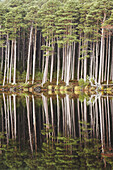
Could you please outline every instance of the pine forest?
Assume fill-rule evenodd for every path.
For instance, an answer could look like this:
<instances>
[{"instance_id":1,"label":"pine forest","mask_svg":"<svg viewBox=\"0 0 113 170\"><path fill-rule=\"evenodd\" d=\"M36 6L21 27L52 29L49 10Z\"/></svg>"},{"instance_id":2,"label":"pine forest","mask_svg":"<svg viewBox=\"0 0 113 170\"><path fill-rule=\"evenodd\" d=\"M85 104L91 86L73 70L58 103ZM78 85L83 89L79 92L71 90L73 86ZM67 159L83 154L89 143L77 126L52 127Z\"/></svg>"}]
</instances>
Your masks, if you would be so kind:
<instances>
[{"instance_id":1,"label":"pine forest","mask_svg":"<svg viewBox=\"0 0 113 170\"><path fill-rule=\"evenodd\" d=\"M113 0L56 0L2 0L0 3L0 85L15 84L19 82L27 83L31 83L33 84L39 81L42 86L47 82L51 83L54 82L57 86L62 81L67 87L73 80L79 81L81 78L85 82L88 80L93 80L93 84L100 85L103 83L110 84L113 80L113 11Z\"/></svg>"}]
</instances>

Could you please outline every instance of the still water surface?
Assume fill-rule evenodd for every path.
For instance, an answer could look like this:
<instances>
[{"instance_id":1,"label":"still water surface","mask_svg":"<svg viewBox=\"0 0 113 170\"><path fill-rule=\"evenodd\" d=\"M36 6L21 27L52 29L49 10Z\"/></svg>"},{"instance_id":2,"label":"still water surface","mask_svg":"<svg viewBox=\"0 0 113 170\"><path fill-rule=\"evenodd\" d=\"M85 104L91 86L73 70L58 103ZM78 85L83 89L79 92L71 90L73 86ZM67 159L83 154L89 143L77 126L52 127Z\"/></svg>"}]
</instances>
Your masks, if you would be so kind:
<instances>
[{"instance_id":1,"label":"still water surface","mask_svg":"<svg viewBox=\"0 0 113 170\"><path fill-rule=\"evenodd\" d=\"M60 95L48 96L43 94L37 95L33 95L23 94L19 95L15 94L6 94L2 93L4 94L0 94L0 169L68 169L113 169L113 96L102 96L101 94L89 96L82 94L77 97L66 94L61 96Z\"/></svg>"}]
</instances>

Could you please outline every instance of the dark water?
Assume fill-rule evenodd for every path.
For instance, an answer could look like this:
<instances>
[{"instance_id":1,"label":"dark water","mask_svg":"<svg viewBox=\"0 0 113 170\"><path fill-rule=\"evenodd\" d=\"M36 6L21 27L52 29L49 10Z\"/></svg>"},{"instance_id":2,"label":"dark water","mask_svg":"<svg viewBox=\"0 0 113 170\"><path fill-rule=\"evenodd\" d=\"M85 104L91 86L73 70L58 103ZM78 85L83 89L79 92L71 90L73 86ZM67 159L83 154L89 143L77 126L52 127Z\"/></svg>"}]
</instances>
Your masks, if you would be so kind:
<instances>
[{"instance_id":1,"label":"dark water","mask_svg":"<svg viewBox=\"0 0 113 170\"><path fill-rule=\"evenodd\" d=\"M80 94L78 98L74 96L66 94L61 96L62 95L47 96L42 94L40 95L32 95L24 94L18 95L14 94L10 95L6 94L1 94L0 97L0 169L68 169L113 169L113 100L112 96L102 96L101 94L89 96L84 94Z\"/></svg>"}]
</instances>

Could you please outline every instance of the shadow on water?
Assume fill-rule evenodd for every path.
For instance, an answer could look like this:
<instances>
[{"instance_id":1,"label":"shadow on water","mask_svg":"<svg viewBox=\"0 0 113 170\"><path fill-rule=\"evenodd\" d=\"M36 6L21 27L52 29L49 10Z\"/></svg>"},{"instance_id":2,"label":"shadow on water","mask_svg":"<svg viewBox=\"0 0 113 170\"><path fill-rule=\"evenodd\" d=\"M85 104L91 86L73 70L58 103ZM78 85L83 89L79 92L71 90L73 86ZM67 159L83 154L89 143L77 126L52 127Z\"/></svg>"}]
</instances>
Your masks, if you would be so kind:
<instances>
[{"instance_id":1,"label":"shadow on water","mask_svg":"<svg viewBox=\"0 0 113 170\"><path fill-rule=\"evenodd\" d=\"M113 168L113 135L112 137L113 129L113 98L108 96L102 97L101 94L89 96L82 94L77 98L71 98L67 93L64 97L60 97L57 93L57 95L53 97L48 97L42 94L39 96L30 95L25 95L19 96L15 94L9 95L3 93L0 96L0 164L0 169L23 169L21 168L30 169L82 169Z\"/></svg>"}]
</instances>

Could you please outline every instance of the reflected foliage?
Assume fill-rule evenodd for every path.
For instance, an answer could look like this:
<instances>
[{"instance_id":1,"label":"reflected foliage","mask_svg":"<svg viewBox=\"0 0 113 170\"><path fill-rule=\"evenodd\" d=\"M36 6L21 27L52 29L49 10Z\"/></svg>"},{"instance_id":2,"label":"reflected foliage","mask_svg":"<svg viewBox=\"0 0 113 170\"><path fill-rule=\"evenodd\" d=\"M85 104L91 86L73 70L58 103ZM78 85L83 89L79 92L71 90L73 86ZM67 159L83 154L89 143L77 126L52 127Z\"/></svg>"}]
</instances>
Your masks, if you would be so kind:
<instances>
[{"instance_id":1,"label":"reflected foliage","mask_svg":"<svg viewBox=\"0 0 113 170\"><path fill-rule=\"evenodd\" d=\"M59 137L55 137L51 136L48 140L47 138L43 143L42 148L32 155L28 150L21 151L19 148L17 143L11 140L10 139L9 145L5 144L2 144L0 150L2 152L0 158L0 167L3 169L9 168L10 169L24 168L33 169L45 169L43 168L52 169L74 169L82 167L83 168L99 168L103 166L103 163L101 158L100 149L100 145L98 141L94 139L85 139L81 142L79 138L63 137L61 134L57 136ZM2 133L0 137L1 137L5 140L5 136L3 137ZM50 130L49 134L51 132L51 128ZM47 130L46 133L47 135Z\"/></svg>"}]
</instances>

